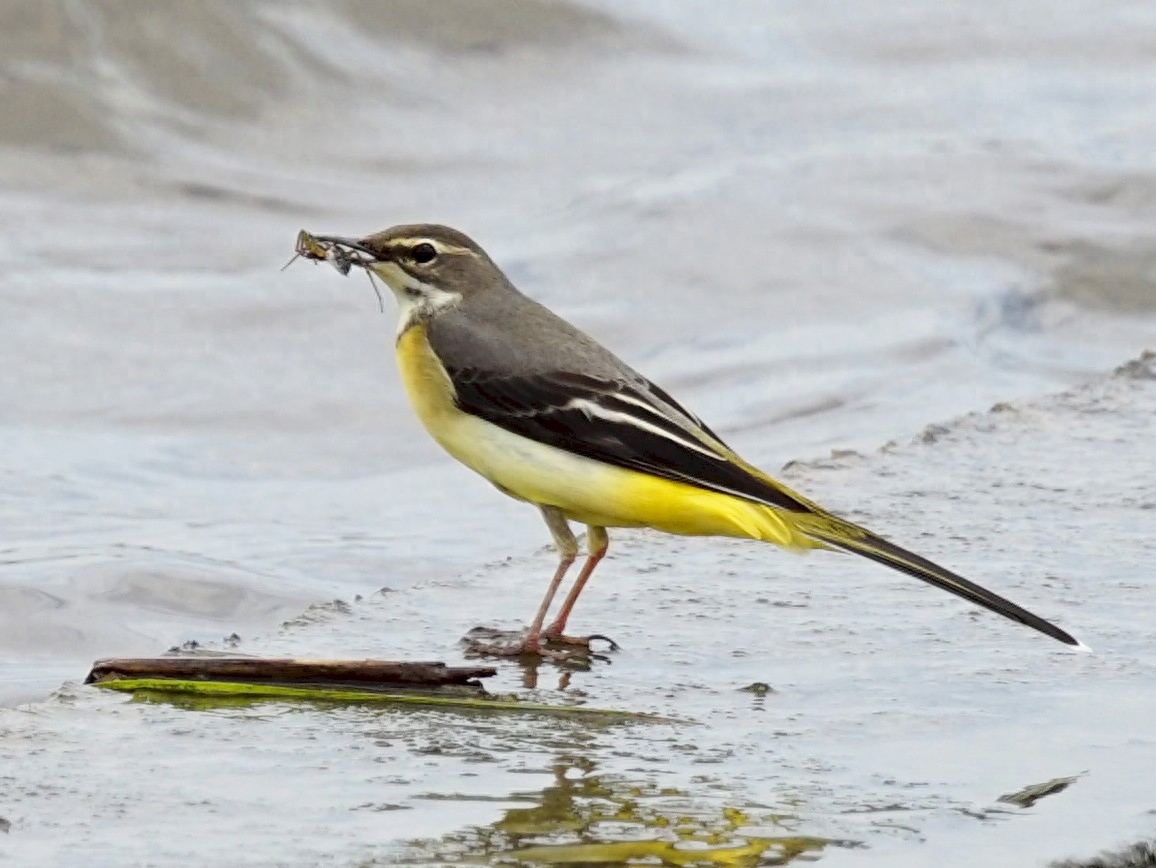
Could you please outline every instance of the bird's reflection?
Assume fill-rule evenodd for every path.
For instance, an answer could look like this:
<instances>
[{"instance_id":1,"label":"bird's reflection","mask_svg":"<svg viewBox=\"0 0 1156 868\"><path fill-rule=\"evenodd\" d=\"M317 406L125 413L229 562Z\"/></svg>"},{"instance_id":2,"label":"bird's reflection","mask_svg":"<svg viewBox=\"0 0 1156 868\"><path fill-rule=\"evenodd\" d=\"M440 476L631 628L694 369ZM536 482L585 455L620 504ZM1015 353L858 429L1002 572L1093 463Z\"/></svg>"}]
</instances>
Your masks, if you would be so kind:
<instances>
[{"instance_id":1,"label":"bird's reflection","mask_svg":"<svg viewBox=\"0 0 1156 868\"><path fill-rule=\"evenodd\" d=\"M679 789L658 787L653 781L599 773L594 762L586 758L562 755L552 767L553 782L540 791L512 794L511 798L533 805L508 808L494 824L463 829L436 841L415 842L409 857L419 864L440 864L446 862L526 863L548 865L613 865L632 864L750 866L787 863L804 854L814 854L830 845L855 846L854 842L836 841L796 833L801 822L792 815L709 802Z\"/></svg>"}]
</instances>

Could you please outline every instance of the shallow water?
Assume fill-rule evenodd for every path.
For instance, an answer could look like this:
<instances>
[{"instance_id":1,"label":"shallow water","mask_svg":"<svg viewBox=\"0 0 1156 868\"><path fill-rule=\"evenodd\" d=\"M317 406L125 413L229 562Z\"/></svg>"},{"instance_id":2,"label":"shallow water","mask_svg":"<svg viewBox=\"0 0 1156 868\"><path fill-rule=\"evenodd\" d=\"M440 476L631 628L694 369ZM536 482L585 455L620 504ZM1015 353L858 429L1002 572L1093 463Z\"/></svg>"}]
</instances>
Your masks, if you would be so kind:
<instances>
[{"instance_id":1,"label":"shallow water","mask_svg":"<svg viewBox=\"0 0 1156 868\"><path fill-rule=\"evenodd\" d=\"M1128 376L1110 372L1156 342L1153 257L1156 13L1142 6L1026 3L995 15L966 4L914 2L860 12L823 3L615 4L342 3L2 4L0 12L0 447L0 778L1 852L18 864L423 864L517 858L539 864L655 859L685 865L679 839L740 865L804 854L830 864L1039 864L1153 836L1153 674L1152 584L1156 390L1142 363ZM531 696L674 714L696 725L559 726L556 721L274 704L206 709L136 701L77 686L91 660L240 635L242 652L460 660L456 638L478 622L514 628L530 615L553 561L538 516L450 462L421 433L401 396L389 351L393 328L365 283L300 263L282 273L298 228L353 235L427 218L470 231L526 290L589 330L692 407L751 460L774 469L817 500L993 586L1072 631L1097 651L1081 656L871 565L825 554L796 558L752 544L619 533L574 623L615 636L624 650L560 687L557 668L543 665ZM994 801L1026 784L1086 772L1067 790L1022 811ZM496 689L528 691L525 672L504 663ZM738 690L756 681L775 688L767 697Z\"/></svg>"}]
</instances>

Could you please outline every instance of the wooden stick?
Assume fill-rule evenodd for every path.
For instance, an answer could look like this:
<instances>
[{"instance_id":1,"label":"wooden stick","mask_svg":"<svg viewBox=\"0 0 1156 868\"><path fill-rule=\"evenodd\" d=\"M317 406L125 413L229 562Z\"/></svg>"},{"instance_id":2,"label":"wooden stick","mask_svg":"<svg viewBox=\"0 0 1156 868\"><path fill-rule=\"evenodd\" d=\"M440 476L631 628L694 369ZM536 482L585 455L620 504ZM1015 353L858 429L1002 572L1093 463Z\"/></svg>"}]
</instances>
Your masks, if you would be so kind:
<instances>
[{"instance_id":1,"label":"wooden stick","mask_svg":"<svg viewBox=\"0 0 1156 868\"><path fill-rule=\"evenodd\" d=\"M419 662L364 660L310 660L245 657L191 657L121 658L97 660L84 683L96 683L119 678L159 678L289 684L300 683L350 684L384 686L431 687L455 684L467 684L475 679L493 676L497 670L489 667L447 667L443 662Z\"/></svg>"}]
</instances>

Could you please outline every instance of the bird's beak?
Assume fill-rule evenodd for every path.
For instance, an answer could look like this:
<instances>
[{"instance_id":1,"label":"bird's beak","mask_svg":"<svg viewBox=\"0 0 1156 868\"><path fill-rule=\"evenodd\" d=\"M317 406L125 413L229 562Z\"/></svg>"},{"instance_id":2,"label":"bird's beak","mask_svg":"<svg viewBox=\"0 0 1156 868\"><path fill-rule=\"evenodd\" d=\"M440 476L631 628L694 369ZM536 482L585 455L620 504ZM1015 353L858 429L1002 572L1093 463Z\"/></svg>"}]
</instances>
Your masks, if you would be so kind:
<instances>
[{"instance_id":1,"label":"bird's beak","mask_svg":"<svg viewBox=\"0 0 1156 868\"><path fill-rule=\"evenodd\" d=\"M367 246L364 240L358 240L345 237L335 236L327 236L319 235L313 237L316 241L333 245L337 245L366 254L372 257L375 262L379 259L378 253L374 250Z\"/></svg>"}]
</instances>

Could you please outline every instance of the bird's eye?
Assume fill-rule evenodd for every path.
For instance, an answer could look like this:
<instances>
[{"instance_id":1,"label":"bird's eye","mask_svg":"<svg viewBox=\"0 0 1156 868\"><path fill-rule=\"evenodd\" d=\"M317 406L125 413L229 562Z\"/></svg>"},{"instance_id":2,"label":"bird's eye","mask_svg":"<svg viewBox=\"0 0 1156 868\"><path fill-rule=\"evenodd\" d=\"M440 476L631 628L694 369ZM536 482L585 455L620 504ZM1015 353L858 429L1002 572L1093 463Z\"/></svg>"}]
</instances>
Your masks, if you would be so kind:
<instances>
[{"instance_id":1,"label":"bird's eye","mask_svg":"<svg viewBox=\"0 0 1156 868\"><path fill-rule=\"evenodd\" d=\"M426 264L434 260L437 255L437 251L433 245L427 242L423 242L415 246L411 252L411 256L414 261L419 264Z\"/></svg>"}]
</instances>

